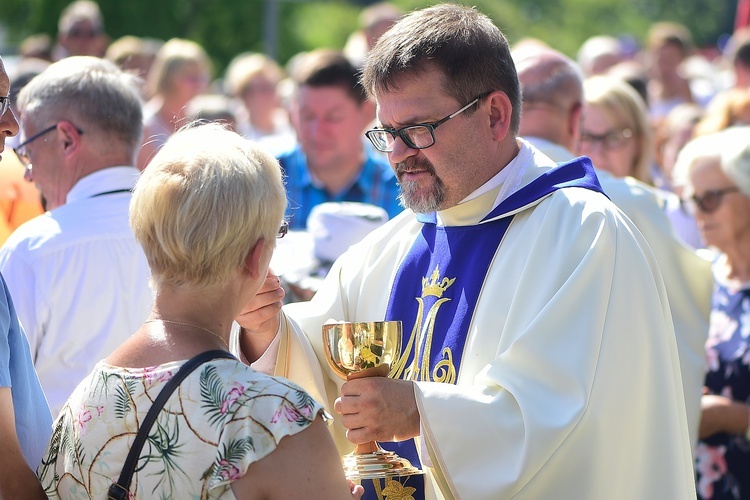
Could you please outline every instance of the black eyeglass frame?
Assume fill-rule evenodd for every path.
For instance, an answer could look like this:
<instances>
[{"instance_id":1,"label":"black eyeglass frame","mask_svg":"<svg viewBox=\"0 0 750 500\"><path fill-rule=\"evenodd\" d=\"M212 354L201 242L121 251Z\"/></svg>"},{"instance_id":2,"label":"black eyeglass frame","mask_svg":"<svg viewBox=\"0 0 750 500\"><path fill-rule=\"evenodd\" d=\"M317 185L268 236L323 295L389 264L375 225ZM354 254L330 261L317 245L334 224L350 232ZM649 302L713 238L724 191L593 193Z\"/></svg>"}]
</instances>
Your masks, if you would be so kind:
<instances>
[{"instance_id":1,"label":"black eyeglass frame","mask_svg":"<svg viewBox=\"0 0 750 500\"><path fill-rule=\"evenodd\" d=\"M289 230L289 223L287 220L283 220L280 226L279 230L277 234L277 239L280 239L287 235Z\"/></svg>"},{"instance_id":2,"label":"black eyeglass frame","mask_svg":"<svg viewBox=\"0 0 750 500\"><path fill-rule=\"evenodd\" d=\"M9 111L10 107L10 95L5 95L7 96L0 96L0 118L2 118L5 114L5 113Z\"/></svg>"},{"instance_id":3,"label":"black eyeglass frame","mask_svg":"<svg viewBox=\"0 0 750 500\"><path fill-rule=\"evenodd\" d=\"M393 152L393 142L390 147L381 148L377 140L373 139L373 135L385 132L391 135L394 141L398 136L411 149L425 149L434 145L436 140L434 131L437 127L467 110L489 94L488 92L479 95L470 102L458 110L435 122L411 124L397 129L391 128L377 128L366 131L365 135L375 148L382 152ZM431 143L423 146L418 146L411 141L406 131L415 128L425 128L429 131L431 139Z\"/></svg>"},{"instance_id":4,"label":"black eyeglass frame","mask_svg":"<svg viewBox=\"0 0 750 500\"><path fill-rule=\"evenodd\" d=\"M33 135L17 146L13 150L16 155L25 167L28 167L31 163L28 155L25 150L26 146L41 137L56 129L61 122L58 122L48 127ZM77 127L75 128L79 135L83 135L84 131Z\"/></svg>"},{"instance_id":5,"label":"black eyeglass frame","mask_svg":"<svg viewBox=\"0 0 750 500\"><path fill-rule=\"evenodd\" d=\"M693 195L686 200L688 210L694 210L694 207L698 207L703 213L711 213L716 211L720 206L725 195L734 192L740 192L740 189L736 186L731 186L726 188L715 190L708 190L701 196Z\"/></svg>"}]
</instances>

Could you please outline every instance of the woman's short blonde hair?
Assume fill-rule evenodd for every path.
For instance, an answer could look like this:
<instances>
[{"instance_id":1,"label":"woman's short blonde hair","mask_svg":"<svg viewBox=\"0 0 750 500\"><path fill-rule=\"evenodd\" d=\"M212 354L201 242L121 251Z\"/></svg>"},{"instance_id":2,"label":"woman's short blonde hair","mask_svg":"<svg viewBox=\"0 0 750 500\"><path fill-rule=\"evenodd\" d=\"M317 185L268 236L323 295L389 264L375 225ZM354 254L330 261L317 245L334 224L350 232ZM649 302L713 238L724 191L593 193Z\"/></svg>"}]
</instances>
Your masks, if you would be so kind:
<instances>
[{"instance_id":1,"label":"woman's short blonde hair","mask_svg":"<svg viewBox=\"0 0 750 500\"><path fill-rule=\"evenodd\" d=\"M636 90L627 83L617 78L608 76L595 76L586 79L584 83L584 98L586 104L599 106L609 118L620 126L631 130L634 138L638 143L638 153L632 165L632 170L629 175L645 183L652 184L651 168L652 150L652 132L649 122L647 106Z\"/></svg>"},{"instance_id":2,"label":"woman's short blonde hair","mask_svg":"<svg viewBox=\"0 0 750 500\"><path fill-rule=\"evenodd\" d=\"M151 268L153 285L194 286L209 288L221 285L227 281L233 272L240 268L252 247L262 238L274 244L286 206L286 195L278 162L256 144L217 124L194 124L189 125L172 135L143 172L136 185L130 207L130 224L138 241L143 248Z\"/></svg>"}]
</instances>

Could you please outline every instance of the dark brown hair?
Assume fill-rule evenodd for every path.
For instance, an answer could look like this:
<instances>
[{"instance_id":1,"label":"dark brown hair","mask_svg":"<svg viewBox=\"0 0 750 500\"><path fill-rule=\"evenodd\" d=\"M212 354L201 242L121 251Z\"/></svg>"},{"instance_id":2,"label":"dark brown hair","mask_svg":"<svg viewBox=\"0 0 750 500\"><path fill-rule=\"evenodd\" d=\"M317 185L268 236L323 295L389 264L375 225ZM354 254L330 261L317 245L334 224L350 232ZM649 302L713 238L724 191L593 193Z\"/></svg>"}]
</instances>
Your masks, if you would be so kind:
<instances>
[{"instance_id":1,"label":"dark brown hair","mask_svg":"<svg viewBox=\"0 0 750 500\"><path fill-rule=\"evenodd\" d=\"M411 13L398 22L381 37L369 54L363 71L362 80L365 89L374 96L379 92L395 89L404 76L414 77L431 67L437 67L444 76L442 83L446 93L461 103L467 103L476 97L497 90L504 92L512 103L511 130L517 134L520 121L521 95L517 74L506 38L487 16L470 7L448 4L441 4Z\"/></svg>"}]
</instances>

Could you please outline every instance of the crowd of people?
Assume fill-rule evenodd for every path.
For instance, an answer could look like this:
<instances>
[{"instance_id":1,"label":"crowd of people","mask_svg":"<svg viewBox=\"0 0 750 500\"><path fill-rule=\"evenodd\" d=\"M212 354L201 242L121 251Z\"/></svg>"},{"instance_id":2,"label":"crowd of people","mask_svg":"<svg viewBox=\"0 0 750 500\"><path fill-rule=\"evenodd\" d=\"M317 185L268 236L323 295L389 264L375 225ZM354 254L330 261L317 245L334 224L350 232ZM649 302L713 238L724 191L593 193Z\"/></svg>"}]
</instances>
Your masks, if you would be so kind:
<instances>
[{"instance_id":1,"label":"crowd of people","mask_svg":"<svg viewBox=\"0 0 750 500\"><path fill-rule=\"evenodd\" d=\"M696 51L687 28L672 22L655 23L639 48L606 34L586 40L571 58L540 39L507 40L490 18L473 8L445 3L407 13L386 2L363 9L360 29L342 49L320 48L297 55L283 65L264 54L242 52L218 75L209 53L192 39L108 38L97 3L75 0L61 13L58 38L28 37L13 68L0 67L0 272L0 448L0 498L105 498L122 478L133 442L148 436L124 496L275 498L665 498L750 499L750 127L750 31L736 30L721 55L710 60ZM404 338L388 377L338 378L326 362L321 327L329 321L402 321ZM338 457L371 440L407 459L424 474L347 481ZM198 365L170 396L171 381L195 361Z\"/></svg>"}]
</instances>

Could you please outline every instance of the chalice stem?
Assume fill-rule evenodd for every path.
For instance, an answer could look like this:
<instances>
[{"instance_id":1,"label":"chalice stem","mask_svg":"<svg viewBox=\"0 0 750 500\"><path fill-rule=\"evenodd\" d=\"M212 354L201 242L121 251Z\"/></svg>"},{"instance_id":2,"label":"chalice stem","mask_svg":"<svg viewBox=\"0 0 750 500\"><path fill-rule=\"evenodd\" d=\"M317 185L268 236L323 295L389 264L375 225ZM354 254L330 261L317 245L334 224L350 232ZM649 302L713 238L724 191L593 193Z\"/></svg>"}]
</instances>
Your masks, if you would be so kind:
<instances>
[{"instance_id":1,"label":"chalice stem","mask_svg":"<svg viewBox=\"0 0 750 500\"><path fill-rule=\"evenodd\" d=\"M380 448L376 441L369 441L371 442L356 444L356 448L354 453L358 455L363 454L368 454L377 452Z\"/></svg>"}]
</instances>

